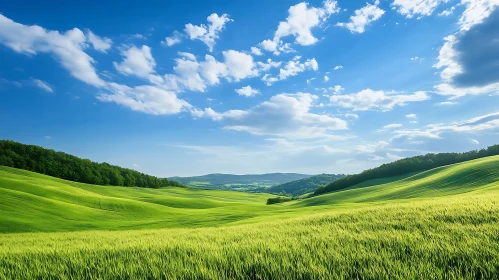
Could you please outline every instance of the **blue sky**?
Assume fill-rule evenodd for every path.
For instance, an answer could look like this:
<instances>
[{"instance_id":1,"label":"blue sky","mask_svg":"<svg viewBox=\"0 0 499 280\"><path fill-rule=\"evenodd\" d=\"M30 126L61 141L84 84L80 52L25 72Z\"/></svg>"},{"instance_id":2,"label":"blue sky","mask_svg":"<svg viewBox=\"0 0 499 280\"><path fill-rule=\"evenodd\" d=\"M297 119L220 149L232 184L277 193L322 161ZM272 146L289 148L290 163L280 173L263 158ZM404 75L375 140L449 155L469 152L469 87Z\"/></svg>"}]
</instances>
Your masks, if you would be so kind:
<instances>
[{"instance_id":1,"label":"blue sky","mask_svg":"<svg viewBox=\"0 0 499 280\"><path fill-rule=\"evenodd\" d=\"M100 162L104 161L159 176L196 175L216 172L241 174L278 172L325 173L353 173L401 158L431 152L462 152L499 143L499 0L467 0L307 1L104 1L86 1L48 5L39 1L20 1L0 2L0 137L59 150Z\"/></svg>"}]
</instances>

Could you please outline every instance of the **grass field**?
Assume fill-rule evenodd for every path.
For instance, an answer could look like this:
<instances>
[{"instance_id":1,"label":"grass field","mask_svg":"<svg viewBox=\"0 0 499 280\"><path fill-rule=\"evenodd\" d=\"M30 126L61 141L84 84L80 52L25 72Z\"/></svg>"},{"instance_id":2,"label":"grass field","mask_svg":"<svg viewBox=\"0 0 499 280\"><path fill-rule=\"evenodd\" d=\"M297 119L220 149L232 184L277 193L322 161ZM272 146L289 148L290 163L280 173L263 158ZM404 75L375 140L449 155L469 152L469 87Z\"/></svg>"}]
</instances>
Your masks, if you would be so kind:
<instances>
[{"instance_id":1,"label":"grass field","mask_svg":"<svg viewBox=\"0 0 499 280\"><path fill-rule=\"evenodd\" d=\"M190 189L147 189L95 186L70 182L15 169L0 166L0 279L66 278L129 279L321 279L352 278L447 279L496 279L499 271L499 156L481 159L390 179L373 186L364 185L335 193L269 206L265 204L270 195Z\"/></svg>"}]
</instances>

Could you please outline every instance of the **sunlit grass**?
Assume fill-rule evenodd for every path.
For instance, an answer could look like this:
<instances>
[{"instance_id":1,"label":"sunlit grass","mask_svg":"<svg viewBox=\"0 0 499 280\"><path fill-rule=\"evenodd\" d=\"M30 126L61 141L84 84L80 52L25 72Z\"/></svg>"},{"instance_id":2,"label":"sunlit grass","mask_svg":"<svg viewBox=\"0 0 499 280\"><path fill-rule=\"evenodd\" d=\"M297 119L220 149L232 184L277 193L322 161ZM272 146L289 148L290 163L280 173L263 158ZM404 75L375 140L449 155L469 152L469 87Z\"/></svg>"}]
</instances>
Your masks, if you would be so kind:
<instances>
[{"instance_id":1,"label":"sunlit grass","mask_svg":"<svg viewBox=\"0 0 499 280\"><path fill-rule=\"evenodd\" d=\"M159 190L85 185L18 170L0 167L0 230L5 233L0 234L0 279L44 279L48 278L99 279L379 279L495 279L499 273L499 156L443 167L374 186L368 186L270 206L264 205L269 195L173 188Z\"/></svg>"}]
</instances>

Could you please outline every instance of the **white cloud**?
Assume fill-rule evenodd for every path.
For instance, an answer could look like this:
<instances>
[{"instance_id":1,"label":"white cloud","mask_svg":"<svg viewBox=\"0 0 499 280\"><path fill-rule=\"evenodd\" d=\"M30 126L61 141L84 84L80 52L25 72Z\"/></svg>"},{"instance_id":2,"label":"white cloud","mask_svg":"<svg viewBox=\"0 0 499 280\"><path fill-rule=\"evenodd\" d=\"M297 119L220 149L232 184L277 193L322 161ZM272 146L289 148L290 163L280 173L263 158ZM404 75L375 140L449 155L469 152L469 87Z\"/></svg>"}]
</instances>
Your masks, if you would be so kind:
<instances>
[{"instance_id":1,"label":"white cloud","mask_svg":"<svg viewBox=\"0 0 499 280\"><path fill-rule=\"evenodd\" d=\"M260 91L256 89L254 89L249 85L235 90L238 94L242 96L251 97L256 95L260 93Z\"/></svg>"},{"instance_id":2,"label":"white cloud","mask_svg":"<svg viewBox=\"0 0 499 280\"><path fill-rule=\"evenodd\" d=\"M430 97L424 92L416 92L412 94L405 94L394 92L375 91L370 89L366 89L354 94L344 95L331 95L330 97L331 105L352 109L355 111L362 111L373 110L390 111L396 106L403 106L410 102L418 102L430 99Z\"/></svg>"},{"instance_id":3,"label":"white cloud","mask_svg":"<svg viewBox=\"0 0 499 280\"><path fill-rule=\"evenodd\" d=\"M255 47L251 47L251 53L255 55L260 56L264 54L262 52L259 48Z\"/></svg>"},{"instance_id":4,"label":"white cloud","mask_svg":"<svg viewBox=\"0 0 499 280\"><path fill-rule=\"evenodd\" d=\"M339 12L339 8L337 6L337 1L333 0L325 0L322 7L309 7L308 3L302 2L290 7L288 11L288 16L285 21L280 22L273 38L261 42L260 45L264 50L272 52L276 55L278 55L282 52L286 53L294 51L289 43L283 43L281 39L288 36L294 36L296 45L297 44L304 46L312 45L318 42L318 40L312 33L312 29L319 26L323 23L333 14Z\"/></svg>"},{"instance_id":5,"label":"white cloud","mask_svg":"<svg viewBox=\"0 0 499 280\"><path fill-rule=\"evenodd\" d=\"M455 9L455 6L452 6L452 7L439 13L438 16L442 17L446 17L452 15Z\"/></svg>"},{"instance_id":6,"label":"white cloud","mask_svg":"<svg viewBox=\"0 0 499 280\"><path fill-rule=\"evenodd\" d=\"M182 38L181 40L182 36L181 33L177 31L174 31L172 36L168 37L167 38L166 36L164 41L161 41L161 44L170 47L181 42Z\"/></svg>"},{"instance_id":7,"label":"white cloud","mask_svg":"<svg viewBox=\"0 0 499 280\"><path fill-rule=\"evenodd\" d=\"M497 49L496 45L497 37L497 17L499 17L499 13L496 8L499 6L499 0L462 0L460 5L466 5L466 8L459 20L460 30L456 33L446 37L445 42L439 52L438 61L434 67L442 70L440 74L442 82L435 87L438 94L451 96L451 98L456 98L468 95L477 95L487 93L499 92L499 80L495 74L497 71Z\"/></svg>"},{"instance_id":8,"label":"white cloud","mask_svg":"<svg viewBox=\"0 0 499 280\"><path fill-rule=\"evenodd\" d=\"M125 75L132 75L143 78L147 78L155 72L156 62L152 56L150 47L144 45L140 48L135 47L137 46L133 46L120 52L124 60L120 63L114 62L113 64L117 71Z\"/></svg>"},{"instance_id":9,"label":"white cloud","mask_svg":"<svg viewBox=\"0 0 499 280\"><path fill-rule=\"evenodd\" d=\"M411 119L417 119L417 115L415 114L408 114L407 113L406 118Z\"/></svg>"},{"instance_id":10,"label":"white cloud","mask_svg":"<svg viewBox=\"0 0 499 280\"><path fill-rule=\"evenodd\" d=\"M273 60L269 58L268 60L267 58L267 62L257 62L257 64L260 70L264 72L266 72L272 68L276 68L281 66L282 62L278 62L274 61Z\"/></svg>"},{"instance_id":11,"label":"white cloud","mask_svg":"<svg viewBox=\"0 0 499 280\"><path fill-rule=\"evenodd\" d=\"M272 52L276 51L278 46L278 43L272 40L265 40L261 42L260 45L264 50Z\"/></svg>"},{"instance_id":12,"label":"white cloud","mask_svg":"<svg viewBox=\"0 0 499 280\"><path fill-rule=\"evenodd\" d=\"M329 81L329 77L328 76L324 76L324 82L328 82Z\"/></svg>"},{"instance_id":13,"label":"white cloud","mask_svg":"<svg viewBox=\"0 0 499 280\"><path fill-rule=\"evenodd\" d=\"M112 93L102 93L97 96L98 99L103 102L113 102L129 108L133 110L155 115L166 115L179 113L191 107L191 105L182 99L178 99L175 93L153 86L142 86L130 87L114 83L109 83L106 89Z\"/></svg>"},{"instance_id":14,"label":"white cloud","mask_svg":"<svg viewBox=\"0 0 499 280\"><path fill-rule=\"evenodd\" d=\"M343 117L350 118L358 119L360 117L356 114L351 113L347 113L343 115L345 116Z\"/></svg>"},{"instance_id":15,"label":"white cloud","mask_svg":"<svg viewBox=\"0 0 499 280\"><path fill-rule=\"evenodd\" d=\"M443 102L441 102L434 104L437 106L443 106L454 105L458 104L457 102L447 101Z\"/></svg>"},{"instance_id":16,"label":"white cloud","mask_svg":"<svg viewBox=\"0 0 499 280\"><path fill-rule=\"evenodd\" d=\"M178 52L178 55L184 58L189 60L196 61L196 56L194 54L186 52Z\"/></svg>"},{"instance_id":17,"label":"white cloud","mask_svg":"<svg viewBox=\"0 0 499 280\"><path fill-rule=\"evenodd\" d=\"M55 92L54 91L51 85L44 81L37 79L32 79L33 84L39 88L47 92L51 93Z\"/></svg>"},{"instance_id":18,"label":"white cloud","mask_svg":"<svg viewBox=\"0 0 499 280\"><path fill-rule=\"evenodd\" d=\"M89 30L87 30L87 38L88 40L92 45L95 50L106 53L108 49L110 49L112 44L112 40L108 38L102 37L100 37L96 35Z\"/></svg>"},{"instance_id":19,"label":"white cloud","mask_svg":"<svg viewBox=\"0 0 499 280\"><path fill-rule=\"evenodd\" d=\"M296 56L291 60L282 68L281 68L277 77L273 77L268 74L264 75L262 79L268 86L272 85L275 81L281 81L287 79L288 77L295 76L302 72L306 70L311 70L318 71L318 64L315 58L309 59L302 63L299 62L300 57Z\"/></svg>"},{"instance_id":20,"label":"white cloud","mask_svg":"<svg viewBox=\"0 0 499 280\"><path fill-rule=\"evenodd\" d=\"M499 112L495 113L489 114L458 122L431 124L418 129L414 129L398 130L394 131L395 138L405 137L409 139L420 138L425 138L438 139L442 138L442 135L446 133L467 133L474 134L486 131L499 131Z\"/></svg>"},{"instance_id":21,"label":"white cloud","mask_svg":"<svg viewBox=\"0 0 499 280\"><path fill-rule=\"evenodd\" d=\"M417 56L414 57L410 58L411 61L416 62L421 62L425 59Z\"/></svg>"},{"instance_id":22,"label":"white cloud","mask_svg":"<svg viewBox=\"0 0 499 280\"><path fill-rule=\"evenodd\" d=\"M344 67L340 65L339 66L335 66L334 69L335 71L338 70L342 69Z\"/></svg>"},{"instance_id":23,"label":"white cloud","mask_svg":"<svg viewBox=\"0 0 499 280\"><path fill-rule=\"evenodd\" d=\"M51 140L53 138L50 136L45 136L43 137L47 140Z\"/></svg>"},{"instance_id":24,"label":"white cloud","mask_svg":"<svg viewBox=\"0 0 499 280\"><path fill-rule=\"evenodd\" d=\"M193 115L197 117L209 117L223 123L226 130L242 131L257 135L269 135L283 137L289 139L313 139L317 138L336 139L341 138L341 136L333 134L334 131L347 129L347 125L346 121L323 114L316 114L309 111L313 108L314 99L316 101L317 96L305 93L300 93L296 94L279 94L274 96L269 100L262 103L247 110L232 110L221 113L217 113L210 108L205 109L204 111L194 110Z\"/></svg>"},{"instance_id":25,"label":"white cloud","mask_svg":"<svg viewBox=\"0 0 499 280\"><path fill-rule=\"evenodd\" d=\"M393 0L392 6L401 14L407 17L407 18L411 18L417 15L420 16L430 16L439 4L448 2L450 0Z\"/></svg>"},{"instance_id":26,"label":"white cloud","mask_svg":"<svg viewBox=\"0 0 499 280\"><path fill-rule=\"evenodd\" d=\"M379 0L376 0L374 4L368 4L364 7L355 11L355 14L351 16L348 23L341 22L336 24L338 26L347 28L352 33L364 33L366 26L370 25L373 22L381 18L385 11L379 8Z\"/></svg>"},{"instance_id":27,"label":"white cloud","mask_svg":"<svg viewBox=\"0 0 499 280\"><path fill-rule=\"evenodd\" d=\"M36 25L29 26L17 23L6 17L0 14L0 43L19 53L30 55L34 55L40 53L49 53L53 54L63 67L70 72L73 77L88 84L99 87L105 86L105 82L99 78L93 65L94 61L93 58L86 54L83 50L88 46L86 43L87 39L83 32L76 28L69 30L62 34L57 31L50 31Z\"/></svg>"},{"instance_id":28,"label":"white cloud","mask_svg":"<svg viewBox=\"0 0 499 280\"><path fill-rule=\"evenodd\" d=\"M227 14L223 14L222 16L218 16L218 14L214 13L207 17L208 25L202 24L198 26L190 23L185 25L185 31L191 40L199 40L206 44L211 53L215 44L215 40L219 38L219 34L223 29L226 23L233 21Z\"/></svg>"},{"instance_id":29,"label":"white cloud","mask_svg":"<svg viewBox=\"0 0 499 280\"><path fill-rule=\"evenodd\" d=\"M469 139L471 143L478 145L481 143L475 139L470 139L472 138Z\"/></svg>"},{"instance_id":30,"label":"white cloud","mask_svg":"<svg viewBox=\"0 0 499 280\"><path fill-rule=\"evenodd\" d=\"M390 125L386 125L382 128L385 129L390 129L403 127L403 125L401 124L388 124Z\"/></svg>"},{"instance_id":31,"label":"white cloud","mask_svg":"<svg viewBox=\"0 0 499 280\"><path fill-rule=\"evenodd\" d=\"M309 8L307 3L303 2L290 7L288 11L289 15L285 21L280 22L277 30L274 36L274 41L277 42L282 38L291 35L295 36L295 43L305 46L314 44L319 40L313 36L311 29L317 26L328 18L332 14L338 12L336 1L326 1L323 8L319 8L311 7Z\"/></svg>"},{"instance_id":32,"label":"white cloud","mask_svg":"<svg viewBox=\"0 0 499 280\"><path fill-rule=\"evenodd\" d=\"M223 53L225 60L225 64L227 67L229 75L237 81L245 78L257 76L258 72L256 68L256 65L251 55L233 50L223 51Z\"/></svg>"},{"instance_id":33,"label":"white cloud","mask_svg":"<svg viewBox=\"0 0 499 280\"><path fill-rule=\"evenodd\" d=\"M220 83L220 78L224 78L229 81L239 81L246 78L257 76L259 72L252 56L248 54L232 50L223 51L224 62L220 62L210 55L206 55L204 61L197 61L195 56L189 53L178 53L182 58L175 59L176 64L174 67L175 74L168 74L164 76L165 83L162 86L166 88L178 92L185 90L197 91L204 92L208 85L215 85Z\"/></svg>"}]
</instances>

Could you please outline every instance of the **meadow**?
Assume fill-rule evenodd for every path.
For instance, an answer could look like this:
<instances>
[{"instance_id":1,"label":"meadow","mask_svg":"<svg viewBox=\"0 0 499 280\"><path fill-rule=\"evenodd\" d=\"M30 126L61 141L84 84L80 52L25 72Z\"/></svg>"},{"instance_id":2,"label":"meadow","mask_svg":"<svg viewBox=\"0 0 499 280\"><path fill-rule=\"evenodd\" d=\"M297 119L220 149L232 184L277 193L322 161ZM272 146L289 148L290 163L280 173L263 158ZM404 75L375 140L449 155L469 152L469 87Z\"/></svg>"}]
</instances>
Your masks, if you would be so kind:
<instances>
[{"instance_id":1,"label":"meadow","mask_svg":"<svg viewBox=\"0 0 499 280\"><path fill-rule=\"evenodd\" d=\"M179 188L147 189L88 185L5 167L0 168L0 279L231 279L470 279L495 279L499 273L499 155L442 167L419 173L355 186L343 191L272 205L264 205L271 195Z\"/></svg>"}]
</instances>

